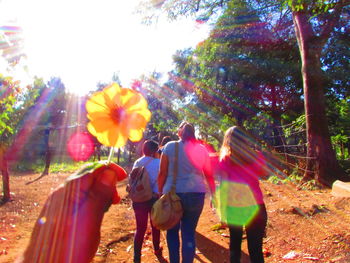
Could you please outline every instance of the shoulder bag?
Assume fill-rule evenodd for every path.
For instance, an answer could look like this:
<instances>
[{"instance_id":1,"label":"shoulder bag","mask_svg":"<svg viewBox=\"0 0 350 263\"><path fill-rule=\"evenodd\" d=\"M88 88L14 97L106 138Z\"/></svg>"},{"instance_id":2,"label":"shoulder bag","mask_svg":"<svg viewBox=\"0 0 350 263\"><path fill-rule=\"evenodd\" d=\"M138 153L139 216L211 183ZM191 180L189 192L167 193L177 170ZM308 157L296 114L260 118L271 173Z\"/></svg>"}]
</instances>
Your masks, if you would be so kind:
<instances>
[{"instance_id":1,"label":"shoulder bag","mask_svg":"<svg viewBox=\"0 0 350 263\"><path fill-rule=\"evenodd\" d=\"M166 230L170 229L180 222L183 214L183 210L180 197L176 193L176 179L178 171L178 150L179 146L177 141L175 144L175 156L173 180L171 190L167 193L161 196L154 204L152 208L151 215L151 219L153 224L157 229L162 230Z\"/></svg>"}]
</instances>

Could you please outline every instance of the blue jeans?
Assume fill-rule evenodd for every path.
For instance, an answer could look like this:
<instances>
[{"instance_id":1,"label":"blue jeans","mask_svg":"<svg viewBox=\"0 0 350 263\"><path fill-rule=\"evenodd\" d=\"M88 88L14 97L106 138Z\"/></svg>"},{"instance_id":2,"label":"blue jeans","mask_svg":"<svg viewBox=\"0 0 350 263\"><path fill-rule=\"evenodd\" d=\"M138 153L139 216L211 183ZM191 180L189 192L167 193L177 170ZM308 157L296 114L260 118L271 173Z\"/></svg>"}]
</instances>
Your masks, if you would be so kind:
<instances>
[{"instance_id":1,"label":"blue jeans","mask_svg":"<svg viewBox=\"0 0 350 263\"><path fill-rule=\"evenodd\" d=\"M249 256L252 263L264 263L264 258L262 250L263 248L263 238L265 233L265 229L267 224L267 214L265 205L261 204L263 205L259 205L259 212L252 221L252 222L245 226L246 233L247 237ZM241 247L243 231L243 226L233 226L229 226L230 238L230 263L240 263L241 255Z\"/></svg>"},{"instance_id":2,"label":"blue jeans","mask_svg":"<svg viewBox=\"0 0 350 263\"><path fill-rule=\"evenodd\" d=\"M152 198L151 200L144 202L133 202L132 206L135 214L136 222L136 231L134 237L134 262L141 262L141 251L145 233L147 229L148 219L148 215L150 215L152 207L157 198ZM150 220L152 231L152 238L154 250L159 250L160 246L159 247L160 241L160 230L156 229L153 225L151 220Z\"/></svg>"},{"instance_id":3,"label":"blue jeans","mask_svg":"<svg viewBox=\"0 0 350 263\"><path fill-rule=\"evenodd\" d=\"M194 259L196 246L195 243L195 232L199 218L204 206L205 193L176 193L180 197L183 208L183 216L179 224L167 231L167 236L166 234L168 249L169 251L170 263L179 263L180 261L179 251L180 249L179 231L181 227L182 251L182 263L192 263Z\"/></svg>"}]
</instances>

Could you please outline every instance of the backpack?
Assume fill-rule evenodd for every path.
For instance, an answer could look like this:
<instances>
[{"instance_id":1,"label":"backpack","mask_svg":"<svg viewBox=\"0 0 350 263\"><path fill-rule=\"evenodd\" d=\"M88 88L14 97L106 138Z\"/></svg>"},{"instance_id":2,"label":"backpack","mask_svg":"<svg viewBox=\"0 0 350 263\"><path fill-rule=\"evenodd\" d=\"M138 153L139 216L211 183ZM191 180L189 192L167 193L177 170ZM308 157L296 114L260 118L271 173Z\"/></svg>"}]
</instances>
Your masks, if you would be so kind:
<instances>
[{"instance_id":1,"label":"backpack","mask_svg":"<svg viewBox=\"0 0 350 263\"><path fill-rule=\"evenodd\" d=\"M147 164L148 164L154 159L150 159L144 166L138 167L133 168L128 177L128 184L126 190L128 192L130 199L134 202L143 202L147 201L151 199L153 195L153 193L150 181L149 175L146 169Z\"/></svg>"}]
</instances>

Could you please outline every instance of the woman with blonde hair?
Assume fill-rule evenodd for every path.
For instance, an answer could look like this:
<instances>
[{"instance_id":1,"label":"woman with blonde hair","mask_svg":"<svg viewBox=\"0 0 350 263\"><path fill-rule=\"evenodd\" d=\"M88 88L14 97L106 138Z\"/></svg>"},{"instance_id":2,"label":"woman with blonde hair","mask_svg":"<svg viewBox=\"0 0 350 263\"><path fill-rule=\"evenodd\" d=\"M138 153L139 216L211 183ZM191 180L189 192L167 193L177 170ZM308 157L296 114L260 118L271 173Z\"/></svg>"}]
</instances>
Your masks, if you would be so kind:
<instances>
[{"instance_id":1,"label":"woman with blonde hair","mask_svg":"<svg viewBox=\"0 0 350 263\"><path fill-rule=\"evenodd\" d=\"M263 252L262 251L263 239L267 222L267 214L262 192L259 185L259 177L266 175L266 168L264 156L253 148L256 144L251 136L242 128L237 126L233 126L226 131L220 153L219 173L221 178L220 184L217 190L217 210L222 221L228 225L230 234L230 263L239 263L241 256L241 247L243 231L244 226L247 235L248 249L252 263L259 263L264 262Z\"/></svg>"}]
</instances>

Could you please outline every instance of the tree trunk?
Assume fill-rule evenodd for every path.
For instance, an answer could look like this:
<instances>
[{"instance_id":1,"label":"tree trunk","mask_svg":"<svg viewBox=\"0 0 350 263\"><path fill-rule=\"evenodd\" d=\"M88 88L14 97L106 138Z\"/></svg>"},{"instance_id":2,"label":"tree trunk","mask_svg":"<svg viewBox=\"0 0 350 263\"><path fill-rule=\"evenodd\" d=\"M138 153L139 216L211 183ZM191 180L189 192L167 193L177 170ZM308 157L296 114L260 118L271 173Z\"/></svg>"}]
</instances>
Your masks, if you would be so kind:
<instances>
[{"instance_id":1,"label":"tree trunk","mask_svg":"<svg viewBox=\"0 0 350 263\"><path fill-rule=\"evenodd\" d=\"M45 166L43 171L40 176L31 181L27 182L26 185L28 185L35 182L39 180L45 176L49 174L49 171L53 153L53 149L51 149L49 144L49 140L51 129L49 128L48 127L45 131L44 135L45 137L45 149Z\"/></svg>"},{"instance_id":2,"label":"tree trunk","mask_svg":"<svg viewBox=\"0 0 350 263\"><path fill-rule=\"evenodd\" d=\"M52 129L48 128L45 131L45 145L46 149L45 154L45 167L43 172L41 176L47 175L49 174L49 170L51 162L52 153L51 151L49 142L51 130Z\"/></svg>"},{"instance_id":3,"label":"tree trunk","mask_svg":"<svg viewBox=\"0 0 350 263\"><path fill-rule=\"evenodd\" d=\"M271 116L273 120L273 145L276 146L280 146L285 145L285 140L283 132L280 126L281 126L281 114L278 110L277 103L277 99L276 86L272 84L271 89ZM277 150L285 152L285 148L278 147Z\"/></svg>"},{"instance_id":4,"label":"tree trunk","mask_svg":"<svg viewBox=\"0 0 350 263\"><path fill-rule=\"evenodd\" d=\"M118 148L117 159L117 163L119 166L120 162L121 152L120 148Z\"/></svg>"},{"instance_id":5,"label":"tree trunk","mask_svg":"<svg viewBox=\"0 0 350 263\"><path fill-rule=\"evenodd\" d=\"M307 164L306 171L304 175L304 180L316 179L320 183L330 186L337 179L346 180L346 175L339 165L334 151L331 144L330 136L327 122L325 100L323 88L323 76L321 66L320 58L322 47L314 33L307 14L303 12L293 12L293 19L302 62L302 71L304 94L305 113L306 117L307 147Z\"/></svg>"},{"instance_id":6,"label":"tree trunk","mask_svg":"<svg viewBox=\"0 0 350 263\"><path fill-rule=\"evenodd\" d=\"M44 170L42 174L44 177L44 175L48 175L49 173L50 165L51 163L52 151L50 147L51 146L47 146L46 152L45 155L45 166Z\"/></svg>"},{"instance_id":7,"label":"tree trunk","mask_svg":"<svg viewBox=\"0 0 350 263\"><path fill-rule=\"evenodd\" d=\"M101 146L103 145L99 144L95 146L95 156L97 156L97 160L100 161L101 161Z\"/></svg>"},{"instance_id":8,"label":"tree trunk","mask_svg":"<svg viewBox=\"0 0 350 263\"><path fill-rule=\"evenodd\" d=\"M8 201L11 199L10 194L10 189L9 176L7 159L5 155L5 153L1 153L0 151L0 166L2 175L3 187L3 196L2 201L3 203Z\"/></svg>"}]
</instances>

